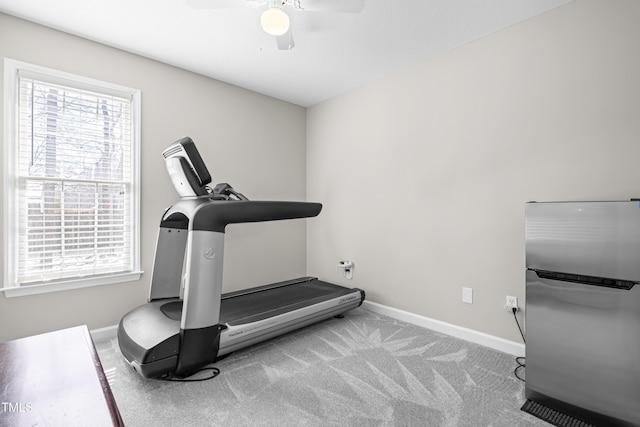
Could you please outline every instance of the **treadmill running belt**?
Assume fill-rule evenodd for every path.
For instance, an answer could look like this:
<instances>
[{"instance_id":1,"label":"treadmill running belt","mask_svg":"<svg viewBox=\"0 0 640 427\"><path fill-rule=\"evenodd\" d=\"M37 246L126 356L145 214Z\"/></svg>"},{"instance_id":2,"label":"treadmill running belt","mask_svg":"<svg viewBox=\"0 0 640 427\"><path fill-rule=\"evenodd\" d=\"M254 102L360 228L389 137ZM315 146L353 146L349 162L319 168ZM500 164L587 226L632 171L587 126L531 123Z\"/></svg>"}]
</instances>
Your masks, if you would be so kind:
<instances>
[{"instance_id":1,"label":"treadmill running belt","mask_svg":"<svg viewBox=\"0 0 640 427\"><path fill-rule=\"evenodd\" d=\"M257 292L244 294L236 296L223 298L221 302L220 322L232 324L244 318L243 323L250 321L255 321L278 314L277 312L286 312L324 300L328 300L346 294L353 293L353 290L317 280L304 282L268 289Z\"/></svg>"}]
</instances>

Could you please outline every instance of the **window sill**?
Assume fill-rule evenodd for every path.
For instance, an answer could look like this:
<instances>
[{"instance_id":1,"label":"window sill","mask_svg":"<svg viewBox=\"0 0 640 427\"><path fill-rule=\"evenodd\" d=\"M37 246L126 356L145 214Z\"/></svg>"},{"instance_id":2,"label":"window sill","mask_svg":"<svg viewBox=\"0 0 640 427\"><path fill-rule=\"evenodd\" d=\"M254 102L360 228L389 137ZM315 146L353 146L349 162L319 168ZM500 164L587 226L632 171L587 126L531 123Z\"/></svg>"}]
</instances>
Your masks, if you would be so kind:
<instances>
[{"instance_id":1,"label":"window sill","mask_svg":"<svg viewBox=\"0 0 640 427\"><path fill-rule=\"evenodd\" d=\"M2 288L0 291L4 291L6 297L8 298L39 294L77 289L82 288L127 282L139 280L143 272L141 271L132 272L107 276L86 278L55 283L42 284L27 286Z\"/></svg>"}]
</instances>

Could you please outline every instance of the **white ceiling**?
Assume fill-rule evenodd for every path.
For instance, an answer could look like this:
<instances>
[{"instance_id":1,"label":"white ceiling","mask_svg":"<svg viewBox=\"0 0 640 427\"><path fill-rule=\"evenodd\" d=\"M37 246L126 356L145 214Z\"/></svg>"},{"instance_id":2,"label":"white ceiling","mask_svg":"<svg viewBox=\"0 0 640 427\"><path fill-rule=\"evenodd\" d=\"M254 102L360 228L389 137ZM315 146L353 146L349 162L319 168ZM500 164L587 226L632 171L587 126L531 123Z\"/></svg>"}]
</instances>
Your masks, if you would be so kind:
<instances>
[{"instance_id":1,"label":"white ceiling","mask_svg":"<svg viewBox=\"0 0 640 427\"><path fill-rule=\"evenodd\" d=\"M188 6L184 0L0 0L0 11L198 73L305 107L311 106L362 85L567 3L573 0L366 0L363 10L356 14L300 11L287 7L296 46L290 51L278 50L274 38L263 32L258 21L264 7L248 8L245 0L236 0L238 7L200 10ZM233 4L232 0L224 0L224 4Z\"/></svg>"}]
</instances>

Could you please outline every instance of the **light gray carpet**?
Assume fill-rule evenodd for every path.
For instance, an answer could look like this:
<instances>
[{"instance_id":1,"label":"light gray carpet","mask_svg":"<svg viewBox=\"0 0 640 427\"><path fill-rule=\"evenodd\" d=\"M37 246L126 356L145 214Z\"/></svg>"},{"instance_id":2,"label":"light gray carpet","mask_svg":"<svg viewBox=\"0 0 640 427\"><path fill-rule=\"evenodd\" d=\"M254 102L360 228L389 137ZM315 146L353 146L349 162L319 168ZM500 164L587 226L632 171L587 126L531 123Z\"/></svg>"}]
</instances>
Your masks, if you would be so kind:
<instances>
[{"instance_id":1,"label":"light gray carpet","mask_svg":"<svg viewBox=\"0 0 640 427\"><path fill-rule=\"evenodd\" d=\"M524 402L524 384L512 375L516 364L513 356L358 308L346 314L343 319L331 319L235 353L216 364L222 373L214 380L192 383L173 383L143 379L124 362L115 339L95 344L125 423L129 426L452 426L550 426L519 409Z\"/></svg>"}]
</instances>

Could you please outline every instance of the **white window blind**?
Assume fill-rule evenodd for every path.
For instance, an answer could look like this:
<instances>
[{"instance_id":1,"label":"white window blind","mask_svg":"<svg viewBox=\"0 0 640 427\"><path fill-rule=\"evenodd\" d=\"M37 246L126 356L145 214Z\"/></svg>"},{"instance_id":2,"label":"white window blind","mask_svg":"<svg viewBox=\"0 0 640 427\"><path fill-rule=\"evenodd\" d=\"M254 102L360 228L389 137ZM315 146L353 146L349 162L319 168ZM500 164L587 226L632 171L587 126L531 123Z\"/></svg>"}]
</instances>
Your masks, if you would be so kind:
<instances>
[{"instance_id":1,"label":"white window blind","mask_svg":"<svg viewBox=\"0 0 640 427\"><path fill-rule=\"evenodd\" d=\"M12 238L12 284L19 287L57 283L64 281L114 276L139 270L138 226L137 151L134 94L81 82L17 69L17 102L15 124L13 177L14 231Z\"/></svg>"}]
</instances>

